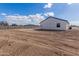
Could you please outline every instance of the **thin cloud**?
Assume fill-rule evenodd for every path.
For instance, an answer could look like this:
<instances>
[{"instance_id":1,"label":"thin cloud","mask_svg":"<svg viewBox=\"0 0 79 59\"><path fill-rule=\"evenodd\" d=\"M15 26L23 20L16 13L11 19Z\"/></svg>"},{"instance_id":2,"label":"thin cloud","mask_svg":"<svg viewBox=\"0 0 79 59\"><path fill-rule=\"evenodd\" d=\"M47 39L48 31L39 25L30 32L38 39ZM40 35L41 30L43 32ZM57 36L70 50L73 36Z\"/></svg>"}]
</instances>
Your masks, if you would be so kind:
<instances>
[{"instance_id":1,"label":"thin cloud","mask_svg":"<svg viewBox=\"0 0 79 59\"><path fill-rule=\"evenodd\" d=\"M45 5L44 8L51 8L53 5L53 3L49 3Z\"/></svg>"},{"instance_id":2,"label":"thin cloud","mask_svg":"<svg viewBox=\"0 0 79 59\"><path fill-rule=\"evenodd\" d=\"M8 14L4 13L1 13L2 16L6 16Z\"/></svg>"},{"instance_id":3,"label":"thin cloud","mask_svg":"<svg viewBox=\"0 0 79 59\"><path fill-rule=\"evenodd\" d=\"M48 17L49 16L54 16L54 12L48 12L44 14L44 15Z\"/></svg>"}]
</instances>

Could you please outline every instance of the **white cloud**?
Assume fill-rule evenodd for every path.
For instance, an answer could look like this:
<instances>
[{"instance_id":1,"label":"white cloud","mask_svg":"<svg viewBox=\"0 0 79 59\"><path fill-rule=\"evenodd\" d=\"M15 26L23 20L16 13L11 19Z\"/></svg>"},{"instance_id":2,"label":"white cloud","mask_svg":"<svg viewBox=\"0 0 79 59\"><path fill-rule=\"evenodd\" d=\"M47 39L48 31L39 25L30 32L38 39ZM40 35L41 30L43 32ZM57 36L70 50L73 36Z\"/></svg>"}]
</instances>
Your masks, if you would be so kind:
<instances>
[{"instance_id":1,"label":"white cloud","mask_svg":"<svg viewBox=\"0 0 79 59\"><path fill-rule=\"evenodd\" d=\"M11 25L11 24L15 23L19 25L32 24L38 24L43 20L45 19L44 16L43 16L40 14L36 14L34 15L23 16L21 15L13 15L5 16L6 21Z\"/></svg>"},{"instance_id":2,"label":"white cloud","mask_svg":"<svg viewBox=\"0 0 79 59\"><path fill-rule=\"evenodd\" d=\"M66 4L71 5L73 3L68 3Z\"/></svg>"},{"instance_id":3,"label":"white cloud","mask_svg":"<svg viewBox=\"0 0 79 59\"><path fill-rule=\"evenodd\" d=\"M54 12L48 12L44 14L44 15L48 17L49 16L54 16Z\"/></svg>"},{"instance_id":4,"label":"white cloud","mask_svg":"<svg viewBox=\"0 0 79 59\"><path fill-rule=\"evenodd\" d=\"M29 17L33 20L37 19L35 20L37 21L38 19L39 22L43 20L44 18L45 17L40 14L36 14L35 15L31 15L27 16Z\"/></svg>"},{"instance_id":5,"label":"white cloud","mask_svg":"<svg viewBox=\"0 0 79 59\"><path fill-rule=\"evenodd\" d=\"M49 3L45 5L44 8L51 8L53 4L54 3Z\"/></svg>"},{"instance_id":6,"label":"white cloud","mask_svg":"<svg viewBox=\"0 0 79 59\"><path fill-rule=\"evenodd\" d=\"M1 13L2 16L6 16L8 14L4 13Z\"/></svg>"},{"instance_id":7,"label":"white cloud","mask_svg":"<svg viewBox=\"0 0 79 59\"><path fill-rule=\"evenodd\" d=\"M28 20L27 16L18 16L8 15L10 16L6 16L5 20L10 24L14 24L14 23L19 25L23 24L23 25L27 22L28 22L27 18ZM26 20L27 20L27 21L26 22Z\"/></svg>"},{"instance_id":8,"label":"white cloud","mask_svg":"<svg viewBox=\"0 0 79 59\"><path fill-rule=\"evenodd\" d=\"M7 21L10 25L13 24L21 25L34 24L38 24L38 26L40 22L44 20L45 20L45 15L46 17L50 16L54 16L54 13L52 12L48 12L43 14L36 13L38 14L29 15L25 16L21 15L6 15L5 17L5 21Z\"/></svg>"}]
</instances>

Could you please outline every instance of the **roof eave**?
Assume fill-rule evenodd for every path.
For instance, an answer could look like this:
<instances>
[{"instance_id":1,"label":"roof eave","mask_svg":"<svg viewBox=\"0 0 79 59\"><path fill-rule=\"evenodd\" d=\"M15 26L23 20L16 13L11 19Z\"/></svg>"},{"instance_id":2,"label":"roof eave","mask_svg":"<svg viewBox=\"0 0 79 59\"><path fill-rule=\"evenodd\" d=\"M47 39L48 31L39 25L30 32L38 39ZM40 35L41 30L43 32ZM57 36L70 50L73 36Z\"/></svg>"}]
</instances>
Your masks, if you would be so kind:
<instances>
[{"instance_id":1,"label":"roof eave","mask_svg":"<svg viewBox=\"0 0 79 59\"><path fill-rule=\"evenodd\" d=\"M54 17L50 16L44 20L40 22L40 24L46 20L51 17L59 20L59 18ZM66 20L61 19L61 21L64 21L68 23L69 25L70 23Z\"/></svg>"}]
</instances>

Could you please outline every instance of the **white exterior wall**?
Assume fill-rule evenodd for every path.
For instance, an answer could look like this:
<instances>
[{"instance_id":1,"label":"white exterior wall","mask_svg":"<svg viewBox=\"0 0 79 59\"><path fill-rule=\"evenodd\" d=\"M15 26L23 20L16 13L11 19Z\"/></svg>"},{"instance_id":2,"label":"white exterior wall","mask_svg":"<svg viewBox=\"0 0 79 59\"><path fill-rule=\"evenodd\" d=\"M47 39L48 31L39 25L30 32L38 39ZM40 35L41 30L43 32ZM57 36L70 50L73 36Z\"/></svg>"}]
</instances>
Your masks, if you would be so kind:
<instances>
[{"instance_id":1,"label":"white exterior wall","mask_svg":"<svg viewBox=\"0 0 79 59\"><path fill-rule=\"evenodd\" d=\"M68 24L64 21L59 20L51 18L48 18L48 19L41 23L40 25L41 29L45 29L56 30L67 30L68 28ZM60 23L60 27L57 27L57 23Z\"/></svg>"}]
</instances>

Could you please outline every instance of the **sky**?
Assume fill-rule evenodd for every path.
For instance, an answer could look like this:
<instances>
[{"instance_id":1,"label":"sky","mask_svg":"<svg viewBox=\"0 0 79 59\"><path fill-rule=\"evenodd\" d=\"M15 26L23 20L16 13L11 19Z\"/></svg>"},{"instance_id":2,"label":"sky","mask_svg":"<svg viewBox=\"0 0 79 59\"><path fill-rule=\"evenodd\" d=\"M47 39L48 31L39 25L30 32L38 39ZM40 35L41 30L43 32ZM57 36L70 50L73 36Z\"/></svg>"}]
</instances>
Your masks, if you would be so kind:
<instances>
[{"instance_id":1,"label":"sky","mask_svg":"<svg viewBox=\"0 0 79 59\"><path fill-rule=\"evenodd\" d=\"M13 24L21 25L32 24L38 25L40 22L44 20L49 16L57 17L62 19L67 20L71 23L69 24L75 25L79 25L79 4L77 3L0 3L0 21L7 21L10 25Z\"/></svg>"}]
</instances>

